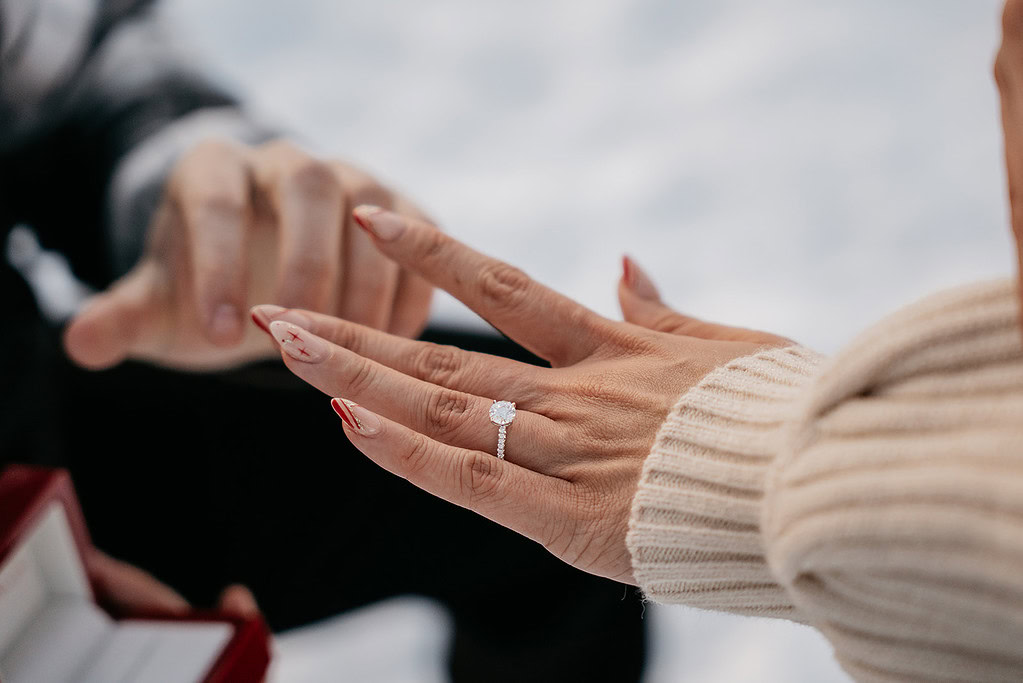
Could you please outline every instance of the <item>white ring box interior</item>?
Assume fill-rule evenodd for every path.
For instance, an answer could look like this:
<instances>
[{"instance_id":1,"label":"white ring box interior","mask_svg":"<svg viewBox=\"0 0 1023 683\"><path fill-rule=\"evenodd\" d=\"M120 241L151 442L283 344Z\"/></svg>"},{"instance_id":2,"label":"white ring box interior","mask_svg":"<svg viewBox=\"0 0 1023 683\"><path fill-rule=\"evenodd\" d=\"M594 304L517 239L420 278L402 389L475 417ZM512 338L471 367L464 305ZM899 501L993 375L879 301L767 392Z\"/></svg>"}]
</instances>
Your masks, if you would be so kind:
<instances>
[{"instance_id":1,"label":"white ring box interior","mask_svg":"<svg viewBox=\"0 0 1023 683\"><path fill-rule=\"evenodd\" d=\"M237 673L217 672L216 665L238 632L238 624L229 621L146 618L114 618L96 604L64 502L57 498L37 507L25 529L20 532L13 546L0 558L0 683L175 683L240 680ZM11 531L0 528L0 539Z\"/></svg>"}]
</instances>

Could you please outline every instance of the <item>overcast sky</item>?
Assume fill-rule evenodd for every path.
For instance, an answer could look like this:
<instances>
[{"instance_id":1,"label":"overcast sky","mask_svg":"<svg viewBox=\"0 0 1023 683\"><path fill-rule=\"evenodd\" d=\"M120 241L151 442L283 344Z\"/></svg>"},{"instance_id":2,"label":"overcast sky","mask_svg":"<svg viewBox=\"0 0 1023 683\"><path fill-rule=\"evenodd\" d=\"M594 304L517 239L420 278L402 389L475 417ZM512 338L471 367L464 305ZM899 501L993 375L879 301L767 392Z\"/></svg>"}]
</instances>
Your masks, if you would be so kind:
<instances>
[{"instance_id":1,"label":"overcast sky","mask_svg":"<svg viewBox=\"0 0 1023 683\"><path fill-rule=\"evenodd\" d=\"M809 0L596 0L481 3L465 0L342 2L327 1L171 0L166 4L206 60L265 116L300 133L318 149L359 162L412 195L451 232L512 262L605 314L615 315L614 284L621 252L629 252L653 273L671 301L701 315L770 328L830 352L878 316L935 288L978 277L1010 273L996 98L989 70L997 39L998 0L864 0L822 3ZM464 319L451 302L440 302L440 319Z\"/></svg>"}]
</instances>

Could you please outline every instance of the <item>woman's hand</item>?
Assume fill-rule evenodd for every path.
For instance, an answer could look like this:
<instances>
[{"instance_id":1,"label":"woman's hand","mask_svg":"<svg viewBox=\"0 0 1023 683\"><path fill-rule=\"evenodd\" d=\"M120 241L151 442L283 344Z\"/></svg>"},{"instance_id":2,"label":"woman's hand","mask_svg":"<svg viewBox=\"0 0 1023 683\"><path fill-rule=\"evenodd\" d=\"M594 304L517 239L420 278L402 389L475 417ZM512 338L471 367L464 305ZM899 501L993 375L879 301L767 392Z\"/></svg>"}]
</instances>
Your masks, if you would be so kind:
<instances>
[{"instance_id":1,"label":"woman's hand","mask_svg":"<svg viewBox=\"0 0 1023 683\"><path fill-rule=\"evenodd\" d=\"M647 455L662 422L678 397L714 368L763 347L785 344L781 337L705 324L672 312L661 304L649 281L629 261L620 292L627 319L682 333L673 335L631 323L610 321L530 279L523 272L472 250L428 224L368 206L354 212L382 252L399 264L454 295L508 336L551 363L552 368L542 368L502 358L401 338L328 316L267 306L257 307L256 316L265 316L288 367L297 375L337 399L333 403L353 444L377 464L442 498L475 511L538 542L563 560L585 571L626 582L634 581L625 541L631 503ZM507 432L506 460L495 458L499 430L488 415L495 399L515 402L517 413Z\"/></svg>"}]
</instances>

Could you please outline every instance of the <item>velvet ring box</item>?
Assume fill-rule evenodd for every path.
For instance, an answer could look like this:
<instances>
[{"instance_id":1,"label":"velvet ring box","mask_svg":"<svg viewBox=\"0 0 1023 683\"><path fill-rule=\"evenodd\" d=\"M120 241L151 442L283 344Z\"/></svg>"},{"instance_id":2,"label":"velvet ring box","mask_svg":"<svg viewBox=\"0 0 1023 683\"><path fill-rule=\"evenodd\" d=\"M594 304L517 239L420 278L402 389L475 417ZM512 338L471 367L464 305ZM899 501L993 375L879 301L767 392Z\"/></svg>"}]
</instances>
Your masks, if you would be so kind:
<instances>
[{"instance_id":1,"label":"velvet ring box","mask_svg":"<svg viewBox=\"0 0 1023 683\"><path fill-rule=\"evenodd\" d=\"M268 630L262 618L240 619L214 612L191 612L182 616L134 615L116 620L98 606L85 567L84 555L91 550L91 542L67 471L14 465L0 474L0 683L197 683L258 683L264 676L269 663Z\"/></svg>"}]
</instances>

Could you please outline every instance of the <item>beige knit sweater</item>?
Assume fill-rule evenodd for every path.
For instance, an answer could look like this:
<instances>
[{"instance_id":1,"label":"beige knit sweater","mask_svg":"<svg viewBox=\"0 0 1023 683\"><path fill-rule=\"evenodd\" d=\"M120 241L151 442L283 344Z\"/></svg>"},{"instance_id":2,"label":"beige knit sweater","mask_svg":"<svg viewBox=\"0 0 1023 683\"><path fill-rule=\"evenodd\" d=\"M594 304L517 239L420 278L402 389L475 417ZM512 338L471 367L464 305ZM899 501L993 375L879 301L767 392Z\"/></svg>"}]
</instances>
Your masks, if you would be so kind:
<instances>
[{"instance_id":1,"label":"beige knit sweater","mask_svg":"<svg viewBox=\"0 0 1023 683\"><path fill-rule=\"evenodd\" d=\"M736 360L712 373L679 400L659 432L634 500L628 543L638 581L650 600L756 615L784 617L813 625L831 641L840 664L856 679L876 681L1023 681L1023 366L1014 282L973 285L929 298L883 321L828 362L800 346L768 351Z\"/></svg>"}]
</instances>

